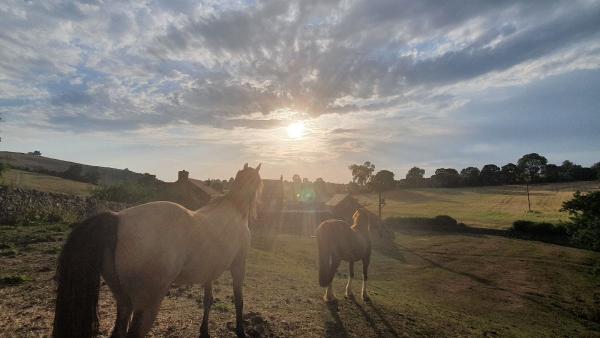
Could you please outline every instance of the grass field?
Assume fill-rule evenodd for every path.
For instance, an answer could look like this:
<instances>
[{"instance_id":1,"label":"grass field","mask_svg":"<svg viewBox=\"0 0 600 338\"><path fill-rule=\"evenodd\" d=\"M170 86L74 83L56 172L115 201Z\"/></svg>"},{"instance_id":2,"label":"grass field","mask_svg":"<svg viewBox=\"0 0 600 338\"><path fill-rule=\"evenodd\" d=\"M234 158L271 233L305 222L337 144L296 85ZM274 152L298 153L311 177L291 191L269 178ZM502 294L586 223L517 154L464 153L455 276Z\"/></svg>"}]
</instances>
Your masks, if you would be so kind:
<instances>
[{"instance_id":1,"label":"grass field","mask_svg":"<svg viewBox=\"0 0 600 338\"><path fill-rule=\"evenodd\" d=\"M337 304L329 306L321 302L322 290L317 283L316 246L313 238L279 235L268 249L255 245L249 256L245 295L245 310L249 332L264 337L398 337L402 336L449 337L587 337L600 336L600 302L599 253L553 245L494 236L408 232L396 234L395 245L373 254L370 278L371 303L341 298ZM56 259L66 227L59 225L25 227L0 227L2 278L0 282L0 336L47 336L51 329L54 294L53 276ZM194 286L173 288L163 303L151 335L157 337L197 337L201 315L201 288ZM229 276L222 276L215 287L216 304L211 315L210 331L216 337L233 337L234 310ZM109 334L114 316L114 302L103 285L100 304L101 330L103 337ZM344 264L333 285L339 298L342 294L347 268ZM355 293L359 294L360 284L354 283Z\"/></svg>"},{"instance_id":2,"label":"grass field","mask_svg":"<svg viewBox=\"0 0 600 338\"><path fill-rule=\"evenodd\" d=\"M28 189L57 193L68 194L83 196L89 196L95 186L91 184L87 183L70 180L54 176L31 172L13 169L10 169L3 173L2 181L5 185Z\"/></svg>"},{"instance_id":3,"label":"grass field","mask_svg":"<svg viewBox=\"0 0 600 338\"><path fill-rule=\"evenodd\" d=\"M521 219L539 221L556 222L567 219L567 214L559 212L563 202L572 198L573 193L577 190L586 191L600 189L600 181L582 182L536 185L530 186L530 194L533 213L529 213L527 207L527 198L525 186L507 186L445 189L438 188L432 189L411 189L390 191L384 194L386 204L382 211L383 218L391 216L419 216L430 217L443 214L452 216L459 221L470 225L495 228L507 228L516 220ZM356 196L362 203L366 203L371 210L377 211L377 196L373 194L363 194Z\"/></svg>"}]
</instances>

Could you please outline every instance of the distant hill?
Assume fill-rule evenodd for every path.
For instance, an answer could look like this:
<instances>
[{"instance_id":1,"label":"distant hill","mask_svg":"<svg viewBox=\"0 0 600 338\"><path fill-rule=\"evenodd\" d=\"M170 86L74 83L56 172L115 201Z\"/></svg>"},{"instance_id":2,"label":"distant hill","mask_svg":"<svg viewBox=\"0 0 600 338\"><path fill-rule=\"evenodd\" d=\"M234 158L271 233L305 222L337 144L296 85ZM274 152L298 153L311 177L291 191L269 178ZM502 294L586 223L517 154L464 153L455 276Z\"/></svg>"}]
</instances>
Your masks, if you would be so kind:
<instances>
[{"instance_id":1,"label":"distant hill","mask_svg":"<svg viewBox=\"0 0 600 338\"><path fill-rule=\"evenodd\" d=\"M103 185L112 185L125 182L137 180L145 175L127 170L105 167L88 165L36 155L14 152L0 151L0 163L7 163L13 168L42 173L62 173L69 169L72 165L82 165L82 175L87 175L93 173L98 175L98 184Z\"/></svg>"}]
</instances>

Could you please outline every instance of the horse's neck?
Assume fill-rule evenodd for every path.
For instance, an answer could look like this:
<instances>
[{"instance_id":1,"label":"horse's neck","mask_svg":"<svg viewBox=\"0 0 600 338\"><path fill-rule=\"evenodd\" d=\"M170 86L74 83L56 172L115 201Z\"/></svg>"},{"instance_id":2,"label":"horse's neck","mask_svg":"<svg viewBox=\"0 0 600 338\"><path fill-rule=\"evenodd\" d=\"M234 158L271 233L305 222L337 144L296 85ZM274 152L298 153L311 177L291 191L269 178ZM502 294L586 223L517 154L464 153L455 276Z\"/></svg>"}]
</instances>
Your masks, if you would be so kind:
<instances>
[{"instance_id":1,"label":"horse's neck","mask_svg":"<svg viewBox=\"0 0 600 338\"><path fill-rule=\"evenodd\" d=\"M196 219L196 223L211 227L213 226L224 227L230 226L239 227L247 227L248 223L248 212L243 212L236 204L229 200L226 199L214 204L211 204L196 211L194 217Z\"/></svg>"},{"instance_id":2,"label":"horse's neck","mask_svg":"<svg viewBox=\"0 0 600 338\"><path fill-rule=\"evenodd\" d=\"M364 239L369 239L369 235L368 226L364 224L360 224L355 222L351 227L355 235L366 238Z\"/></svg>"},{"instance_id":3,"label":"horse's neck","mask_svg":"<svg viewBox=\"0 0 600 338\"><path fill-rule=\"evenodd\" d=\"M245 196L237 192L231 192L225 197L234 208L243 216L247 219L250 215L252 204L252 196Z\"/></svg>"}]
</instances>

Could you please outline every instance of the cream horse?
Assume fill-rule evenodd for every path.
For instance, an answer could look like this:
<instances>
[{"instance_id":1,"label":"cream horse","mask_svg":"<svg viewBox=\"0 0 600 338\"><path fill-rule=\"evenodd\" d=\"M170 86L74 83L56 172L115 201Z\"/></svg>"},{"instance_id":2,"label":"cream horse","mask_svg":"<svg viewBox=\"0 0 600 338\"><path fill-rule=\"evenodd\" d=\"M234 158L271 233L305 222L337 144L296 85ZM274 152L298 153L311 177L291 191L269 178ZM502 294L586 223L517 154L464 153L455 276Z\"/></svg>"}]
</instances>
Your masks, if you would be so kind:
<instances>
[{"instance_id":1,"label":"cream horse","mask_svg":"<svg viewBox=\"0 0 600 338\"><path fill-rule=\"evenodd\" d=\"M175 203L160 201L136 206L117 213L102 213L77 225L69 236L60 255L57 273L58 286L53 333L53 337L90 337L96 335L98 330L97 305L101 274L117 300L117 317L111 337L143 337L151 328L159 310L161 302L172 284L202 284L204 288L203 306L204 310L200 332L200 337L209 337L208 318L213 299L212 292L212 282L226 270L231 271L236 312L236 334L244 337L242 286L245 274L245 261L250 245L249 218L256 216L256 206L263 184L259 175L260 164L254 169L246 165L237 174L228 194L211 202L197 211L191 211Z\"/></svg>"},{"instance_id":2,"label":"cream horse","mask_svg":"<svg viewBox=\"0 0 600 338\"><path fill-rule=\"evenodd\" d=\"M363 271L362 298L365 300L369 299L367 291L368 267L369 269L371 250L371 243L369 233L369 218L366 210L360 207L353 215L353 226L341 220L326 220L319 225L316 231L316 235L318 244L319 268L319 283L321 287L327 287L323 299L327 302L331 302L335 300L332 288L332 282L341 261L347 261L349 264L349 274L345 292L345 297L353 297L352 282L354 275L354 262L361 260Z\"/></svg>"}]
</instances>

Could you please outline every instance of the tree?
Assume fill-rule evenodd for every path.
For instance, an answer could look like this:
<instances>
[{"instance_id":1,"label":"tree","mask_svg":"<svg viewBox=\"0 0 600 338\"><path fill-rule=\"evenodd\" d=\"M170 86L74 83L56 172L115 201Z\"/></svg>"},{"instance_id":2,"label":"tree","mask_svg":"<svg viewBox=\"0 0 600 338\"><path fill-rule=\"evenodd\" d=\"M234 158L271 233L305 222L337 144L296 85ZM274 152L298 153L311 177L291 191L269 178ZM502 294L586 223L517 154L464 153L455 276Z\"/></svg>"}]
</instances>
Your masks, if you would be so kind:
<instances>
[{"instance_id":1,"label":"tree","mask_svg":"<svg viewBox=\"0 0 600 338\"><path fill-rule=\"evenodd\" d=\"M475 186L479 184L480 178L480 171L478 168L474 167L468 167L461 170L460 175L464 184L468 186Z\"/></svg>"},{"instance_id":2,"label":"tree","mask_svg":"<svg viewBox=\"0 0 600 338\"><path fill-rule=\"evenodd\" d=\"M458 173L455 169L451 168L437 168L434 174L431 178L436 185L442 187L455 187L459 185L460 181L460 177Z\"/></svg>"},{"instance_id":3,"label":"tree","mask_svg":"<svg viewBox=\"0 0 600 338\"><path fill-rule=\"evenodd\" d=\"M39 150L36 150L32 152L27 153L30 155L39 156L43 155L42 154Z\"/></svg>"},{"instance_id":4,"label":"tree","mask_svg":"<svg viewBox=\"0 0 600 338\"><path fill-rule=\"evenodd\" d=\"M219 192L223 193L224 189L224 185L222 181L218 179L213 179L215 180L209 180L209 186Z\"/></svg>"},{"instance_id":5,"label":"tree","mask_svg":"<svg viewBox=\"0 0 600 338\"><path fill-rule=\"evenodd\" d=\"M406 181L407 186L412 186L414 187L423 185L424 179L425 170L418 167L413 167L407 172L406 177Z\"/></svg>"},{"instance_id":6,"label":"tree","mask_svg":"<svg viewBox=\"0 0 600 338\"><path fill-rule=\"evenodd\" d=\"M390 171L386 170L381 170L374 175L369 183L372 189L378 193L378 203L379 217L381 220L381 209L385 202L382 198L382 192L393 189L395 184L394 177L394 173Z\"/></svg>"},{"instance_id":7,"label":"tree","mask_svg":"<svg viewBox=\"0 0 600 338\"><path fill-rule=\"evenodd\" d=\"M301 178L298 174L294 174L292 178L293 183L297 184L301 184L302 183L302 179Z\"/></svg>"},{"instance_id":8,"label":"tree","mask_svg":"<svg viewBox=\"0 0 600 338\"><path fill-rule=\"evenodd\" d=\"M554 164L547 164L545 168L545 174L544 172L545 181L550 183L555 182L559 182L564 180L561 174L561 168L558 166Z\"/></svg>"},{"instance_id":9,"label":"tree","mask_svg":"<svg viewBox=\"0 0 600 338\"><path fill-rule=\"evenodd\" d=\"M518 161L517 166L524 172L526 180L529 182L535 182L539 181L540 173L544 172L547 162L548 162L546 158L536 153L532 153L522 156Z\"/></svg>"},{"instance_id":10,"label":"tree","mask_svg":"<svg viewBox=\"0 0 600 338\"><path fill-rule=\"evenodd\" d=\"M517 165L521 170L524 174L526 184L526 188L528 203L528 211L531 212L531 202L530 198L529 185L531 182L535 182L539 180L539 173L545 170L545 167L547 163L547 159L544 157L536 153L531 153L525 155L519 159Z\"/></svg>"},{"instance_id":11,"label":"tree","mask_svg":"<svg viewBox=\"0 0 600 338\"><path fill-rule=\"evenodd\" d=\"M519 169L516 165L512 163L508 163L501 168L501 176L505 184L515 184L519 182L520 180L521 174Z\"/></svg>"},{"instance_id":12,"label":"tree","mask_svg":"<svg viewBox=\"0 0 600 338\"><path fill-rule=\"evenodd\" d=\"M577 190L572 199L563 203L561 210L569 213L570 217L570 221L567 225L568 232L574 242L585 247L593 250L600 251L600 191L594 191L583 195Z\"/></svg>"},{"instance_id":13,"label":"tree","mask_svg":"<svg viewBox=\"0 0 600 338\"><path fill-rule=\"evenodd\" d=\"M356 182L352 181L350 181L346 186L346 190L347 192L352 194L357 193L360 191L360 187Z\"/></svg>"},{"instance_id":14,"label":"tree","mask_svg":"<svg viewBox=\"0 0 600 338\"><path fill-rule=\"evenodd\" d=\"M380 170L373 176L369 184L374 191L381 192L393 189L395 184L394 177L394 173L390 171L386 170Z\"/></svg>"},{"instance_id":15,"label":"tree","mask_svg":"<svg viewBox=\"0 0 600 338\"><path fill-rule=\"evenodd\" d=\"M425 170L417 167L413 167L407 172L406 177L407 180L416 180L423 179L425 172Z\"/></svg>"},{"instance_id":16,"label":"tree","mask_svg":"<svg viewBox=\"0 0 600 338\"><path fill-rule=\"evenodd\" d=\"M313 187L316 195L319 197L325 196L327 192L326 182L321 178L318 178L314 180Z\"/></svg>"},{"instance_id":17,"label":"tree","mask_svg":"<svg viewBox=\"0 0 600 338\"><path fill-rule=\"evenodd\" d=\"M483 185L497 185L501 183L502 176L501 175L501 169L497 166L494 164L488 164L484 165L481 171L480 177Z\"/></svg>"},{"instance_id":18,"label":"tree","mask_svg":"<svg viewBox=\"0 0 600 338\"><path fill-rule=\"evenodd\" d=\"M566 160L562 162L562 164L558 167L559 169L559 174L562 181L571 181L574 179L573 176L573 172L575 165L574 163L568 160Z\"/></svg>"},{"instance_id":19,"label":"tree","mask_svg":"<svg viewBox=\"0 0 600 338\"><path fill-rule=\"evenodd\" d=\"M594 169L585 167L583 167L580 165L575 165L572 170L571 174L573 179L577 181L586 181L593 180L597 178L597 173Z\"/></svg>"},{"instance_id":20,"label":"tree","mask_svg":"<svg viewBox=\"0 0 600 338\"><path fill-rule=\"evenodd\" d=\"M365 186L369 181L375 169L375 165L369 161L365 161L362 165L357 164L353 164L348 167L352 172L353 182L354 182L361 186Z\"/></svg>"},{"instance_id":21,"label":"tree","mask_svg":"<svg viewBox=\"0 0 600 338\"><path fill-rule=\"evenodd\" d=\"M591 170L592 169L596 171L596 175L597 179L600 179L600 162L599 162L595 163L595 164L591 166Z\"/></svg>"}]
</instances>

